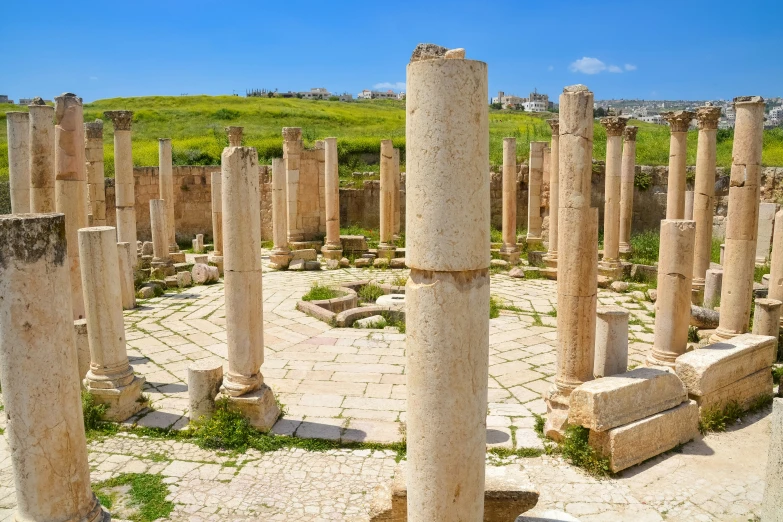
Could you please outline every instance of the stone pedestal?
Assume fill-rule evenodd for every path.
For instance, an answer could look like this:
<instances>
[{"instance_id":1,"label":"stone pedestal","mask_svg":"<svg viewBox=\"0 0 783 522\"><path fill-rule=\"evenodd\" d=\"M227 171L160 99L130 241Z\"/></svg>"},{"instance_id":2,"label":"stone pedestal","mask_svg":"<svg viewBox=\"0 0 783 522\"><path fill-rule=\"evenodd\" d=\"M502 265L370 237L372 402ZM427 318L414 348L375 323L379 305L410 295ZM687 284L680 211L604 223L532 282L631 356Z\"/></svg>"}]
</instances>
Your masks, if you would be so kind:
<instances>
[{"instance_id":1,"label":"stone pedestal","mask_svg":"<svg viewBox=\"0 0 783 522\"><path fill-rule=\"evenodd\" d=\"M655 304L655 322L653 346L647 359L649 365L669 366L673 368L676 358L685 352L687 347L691 300L691 281L693 262L693 247L695 239L695 221L671 220L661 220L660 243L660 255L658 267L658 275L657 298Z\"/></svg>"},{"instance_id":2,"label":"stone pedestal","mask_svg":"<svg viewBox=\"0 0 783 522\"><path fill-rule=\"evenodd\" d=\"M257 154L255 148L243 147L227 147L222 154L222 194L224 234L224 256L225 308L228 354L228 368L223 383L223 391L246 416L252 425L264 431L271 429L280 412L270 389L264 383L261 367L263 360L263 310L261 252L260 191Z\"/></svg>"},{"instance_id":3,"label":"stone pedestal","mask_svg":"<svg viewBox=\"0 0 783 522\"><path fill-rule=\"evenodd\" d=\"M550 184L549 201L549 239L548 252L544 257L544 261L548 268L556 270L557 266L559 227L558 221L559 203L559 119L550 119L546 121L550 126L552 130L552 137L550 145L551 152L550 159L550 167L549 180Z\"/></svg>"},{"instance_id":4,"label":"stone pedestal","mask_svg":"<svg viewBox=\"0 0 783 522\"><path fill-rule=\"evenodd\" d=\"M287 224L288 242L298 242L304 240L304 232L300 221L298 209L299 171L302 147L301 128L291 127L286 127L282 129L283 137L283 157L286 167Z\"/></svg>"},{"instance_id":5,"label":"stone pedestal","mask_svg":"<svg viewBox=\"0 0 783 522\"><path fill-rule=\"evenodd\" d=\"M47 105L29 105L29 146L30 196L30 212L37 213L48 213L55 212L55 131L54 126L55 108Z\"/></svg>"},{"instance_id":6,"label":"stone pedestal","mask_svg":"<svg viewBox=\"0 0 783 522\"><path fill-rule=\"evenodd\" d=\"M55 116L56 121L55 132L55 195L56 211L64 214L66 219L66 237L71 276L70 280L73 320L84 318L85 310L82 292L77 235L77 231L87 225L87 191L85 171L85 156L82 100L72 93L66 93L55 98L56 103Z\"/></svg>"},{"instance_id":7,"label":"stone pedestal","mask_svg":"<svg viewBox=\"0 0 783 522\"><path fill-rule=\"evenodd\" d=\"M161 138L159 141L159 199L166 201L166 234L170 252L180 252L176 239L175 214L175 199L172 154L172 143L170 138Z\"/></svg>"},{"instance_id":8,"label":"stone pedestal","mask_svg":"<svg viewBox=\"0 0 783 522\"><path fill-rule=\"evenodd\" d=\"M135 249L131 249L130 243L121 242L123 243L117 243L121 300L123 309L128 310L135 308L135 282L134 271L132 261L135 256Z\"/></svg>"},{"instance_id":9,"label":"stone pedestal","mask_svg":"<svg viewBox=\"0 0 783 522\"><path fill-rule=\"evenodd\" d=\"M65 217L61 215L27 215L0 216L0 247L2 260L0 268L0 371L7 422L6 431L10 454L17 508L14 519L21 521L47 521L74 520L90 522L110 520L110 516L101 507L91 488L78 378L77 350L75 346L70 294L62 290L69 287L69 272L65 239Z\"/></svg>"},{"instance_id":10,"label":"stone pedestal","mask_svg":"<svg viewBox=\"0 0 783 522\"><path fill-rule=\"evenodd\" d=\"M326 232L325 243L321 250L323 255L327 259L334 259L339 260L342 256L342 246L340 238L339 179L337 145L337 139L332 137L324 139L325 157L325 198Z\"/></svg>"},{"instance_id":11,"label":"stone pedestal","mask_svg":"<svg viewBox=\"0 0 783 522\"><path fill-rule=\"evenodd\" d=\"M704 289L703 306L710 309L713 309L719 306L722 288L723 274L723 269L710 269L705 272L705 282Z\"/></svg>"},{"instance_id":12,"label":"stone pedestal","mask_svg":"<svg viewBox=\"0 0 783 522\"><path fill-rule=\"evenodd\" d=\"M270 261L274 268L287 268L291 259L291 252L288 244L287 229L287 223L285 161L282 159L276 158L272 160L272 216L273 250L270 256Z\"/></svg>"},{"instance_id":13,"label":"stone pedestal","mask_svg":"<svg viewBox=\"0 0 783 522\"><path fill-rule=\"evenodd\" d=\"M127 242L134 246L137 242L135 203L135 183L133 172L131 136L132 111L107 111L103 114L112 121L114 129L115 197L117 236L117 242ZM134 269L138 260L134 259Z\"/></svg>"},{"instance_id":14,"label":"stone pedestal","mask_svg":"<svg viewBox=\"0 0 783 522\"><path fill-rule=\"evenodd\" d=\"M384 257L390 259L395 257L394 253L396 248L393 242L394 212L394 177L395 173L393 145L391 140L382 140L380 146L380 221L379 232L380 238L378 248L378 257Z\"/></svg>"},{"instance_id":15,"label":"stone pedestal","mask_svg":"<svg viewBox=\"0 0 783 522\"><path fill-rule=\"evenodd\" d=\"M30 213L30 188L31 184L30 177L30 118L28 112L6 112L7 124L9 183L11 214Z\"/></svg>"},{"instance_id":16,"label":"stone pedestal","mask_svg":"<svg viewBox=\"0 0 783 522\"><path fill-rule=\"evenodd\" d=\"M528 179L528 229L526 240L528 244L535 243L541 243L542 239L542 227L543 221L540 210L541 206L541 187L543 179L543 152L546 142L530 142L529 172Z\"/></svg>"},{"instance_id":17,"label":"stone pedestal","mask_svg":"<svg viewBox=\"0 0 783 522\"><path fill-rule=\"evenodd\" d=\"M666 219L671 220L683 219L685 206L687 147L687 130L696 113L689 111L673 111L660 114L668 123L671 131L667 196Z\"/></svg>"},{"instance_id":18,"label":"stone pedestal","mask_svg":"<svg viewBox=\"0 0 783 522\"><path fill-rule=\"evenodd\" d=\"M407 433L408 447L408 472L407 517L412 522L440 520L482 521L484 504L489 326L488 311L489 296L490 224L487 64L473 60L437 58L411 62L407 67L406 137L407 152L406 265L412 269L406 287L408 395Z\"/></svg>"},{"instance_id":19,"label":"stone pedestal","mask_svg":"<svg viewBox=\"0 0 783 522\"><path fill-rule=\"evenodd\" d=\"M93 226L106 226L105 176L104 167L103 134L103 120L95 120L97 121L84 124L85 140L85 166L88 189L89 204L88 209L88 225Z\"/></svg>"},{"instance_id":20,"label":"stone pedestal","mask_svg":"<svg viewBox=\"0 0 783 522\"><path fill-rule=\"evenodd\" d=\"M634 126L626 126L623 132L623 145L621 175L620 214L619 237L619 253L622 258L628 257L631 253L630 237L632 228L635 170L636 146L636 137L638 128Z\"/></svg>"},{"instance_id":21,"label":"stone pedestal","mask_svg":"<svg viewBox=\"0 0 783 522\"><path fill-rule=\"evenodd\" d=\"M710 267L712 241L714 206L714 192L716 165L716 133L721 111L720 107L714 107L709 104L696 110L696 116L699 128L693 203L693 218L696 223L696 232L694 250L694 262L693 285L696 290L704 288L706 273Z\"/></svg>"},{"instance_id":22,"label":"stone pedestal","mask_svg":"<svg viewBox=\"0 0 783 522\"><path fill-rule=\"evenodd\" d=\"M604 224L604 256L598 267L599 273L613 280L621 279L623 273L619 255L619 243L622 153L622 135L627 122L627 118L616 116L609 116L600 120L601 124L606 130L607 137L605 191Z\"/></svg>"},{"instance_id":23,"label":"stone pedestal","mask_svg":"<svg viewBox=\"0 0 783 522\"><path fill-rule=\"evenodd\" d=\"M603 306L597 308L594 374L594 378L606 377L617 374L624 373L628 370L628 321L629 311L619 306Z\"/></svg>"},{"instance_id":24,"label":"stone pedestal","mask_svg":"<svg viewBox=\"0 0 783 522\"><path fill-rule=\"evenodd\" d=\"M780 326L781 306L782 302L776 299L762 298L757 298L755 302L752 333L756 335L772 336L777 340L779 334Z\"/></svg>"},{"instance_id":25,"label":"stone pedestal","mask_svg":"<svg viewBox=\"0 0 783 522\"><path fill-rule=\"evenodd\" d=\"M513 265L520 264L520 254L517 242L516 226L517 222L517 183L516 160L516 138L503 138L502 208L502 236L503 242L500 248L500 257Z\"/></svg>"},{"instance_id":26,"label":"stone pedestal","mask_svg":"<svg viewBox=\"0 0 783 522\"><path fill-rule=\"evenodd\" d=\"M764 99L758 96L734 98L736 116L729 193L724 261L723 265L724 275L721 298L719 327L711 338L711 342L719 342L747 332L751 305L755 263L761 176L761 160L764 112Z\"/></svg>"},{"instance_id":27,"label":"stone pedestal","mask_svg":"<svg viewBox=\"0 0 783 522\"><path fill-rule=\"evenodd\" d=\"M220 390L223 378L223 364L206 359L202 359L191 364L188 368L188 384L189 414L190 422L200 422L211 418L215 410L215 399Z\"/></svg>"},{"instance_id":28,"label":"stone pedestal","mask_svg":"<svg viewBox=\"0 0 783 522\"><path fill-rule=\"evenodd\" d=\"M153 258L151 264L153 270L159 270L165 276L170 276L175 274L175 270L170 256L168 238L167 215L167 201L160 199L154 199L149 201L150 207L150 220L152 236L153 250Z\"/></svg>"}]
</instances>

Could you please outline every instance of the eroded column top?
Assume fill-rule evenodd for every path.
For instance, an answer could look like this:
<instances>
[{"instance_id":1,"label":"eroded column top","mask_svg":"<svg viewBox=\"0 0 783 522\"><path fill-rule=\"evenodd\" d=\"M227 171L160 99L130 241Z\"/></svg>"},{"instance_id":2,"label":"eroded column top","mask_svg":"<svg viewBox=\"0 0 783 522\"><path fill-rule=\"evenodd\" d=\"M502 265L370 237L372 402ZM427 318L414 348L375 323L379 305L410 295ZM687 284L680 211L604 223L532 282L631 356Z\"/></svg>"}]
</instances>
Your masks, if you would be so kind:
<instances>
[{"instance_id":1,"label":"eroded column top","mask_svg":"<svg viewBox=\"0 0 783 522\"><path fill-rule=\"evenodd\" d=\"M28 264L36 263L43 258L56 265L63 265L67 256L67 251L65 235L65 218L63 213L38 213L36 214L14 214L0 216L0 274L11 265Z\"/></svg>"},{"instance_id":2,"label":"eroded column top","mask_svg":"<svg viewBox=\"0 0 783 522\"><path fill-rule=\"evenodd\" d=\"M722 108L714 106L710 103L704 105L706 106L699 107L696 112L696 117L699 129L704 130L713 130L717 129Z\"/></svg>"},{"instance_id":3,"label":"eroded column top","mask_svg":"<svg viewBox=\"0 0 783 522\"><path fill-rule=\"evenodd\" d=\"M297 127L284 127L282 130L282 134L284 141L300 141L302 136L302 129Z\"/></svg>"},{"instance_id":4,"label":"eroded column top","mask_svg":"<svg viewBox=\"0 0 783 522\"><path fill-rule=\"evenodd\" d=\"M623 135L624 141L636 141L637 133L639 128L635 126L626 126L623 131Z\"/></svg>"},{"instance_id":5,"label":"eroded column top","mask_svg":"<svg viewBox=\"0 0 783 522\"><path fill-rule=\"evenodd\" d=\"M117 110L115 111L105 111L104 114L107 118L111 120L115 131L124 130L130 131L132 122L133 111L123 110Z\"/></svg>"},{"instance_id":6,"label":"eroded column top","mask_svg":"<svg viewBox=\"0 0 783 522\"><path fill-rule=\"evenodd\" d=\"M243 127L239 126L229 126L225 128L227 134L229 142L229 146L241 146L242 139L243 135Z\"/></svg>"},{"instance_id":7,"label":"eroded column top","mask_svg":"<svg viewBox=\"0 0 783 522\"><path fill-rule=\"evenodd\" d=\"M695 118L695 113L691 111L680 110L661 113L661 117L669 123L671 132L687 132L691 121Z\"/></svg>"},{"instance_id":8,"label":"eroded column top","mask_svg":"<svg viewBox=\"0 0 783 522\"><path fill-rule=\"evenodd\" d=\"M742 96L733 98L733 106L748 104L764 104L764 99L760 96Z\"/></svg>"},{"instance_id":9,"label":"eroded column top","mask_svg":"<svg viewBox=\"0 0 783 522\"><path fill-rule=\"evenodd\" d=\"M97 118L94 122L90 122L84 123L85 135L87 139L103 139L103 121Z\"/></svg>"},{"instance_id":10,"label":"eroded column top","mask_svg":"<svg viewBox=\"0 0 783 522\"><path fill-rule=\"evenodd\" d=\"M621 116L608 116L600 119L600 123L605 129L608 136L621 136L627 124L628 118Z\"/></svg>"},{"instance_id":11,"label":"eroded column top","mask_svg":"<svg viewBox=\"0 0 783 522\"><path fill-rule=\"evenodd\" d=\"M11 111L6 113L7 119L15 123L21 123L29 121L29 113L27 112Z\"/></svg>"},{"instance_id":12,"label":"eroded column top","mask_svg":"<svg viewBox=\"0 0 783 522\"><path fill-rule=\"evenodd\" d=\"M552 118L547 120L546 120L552 130L552 136L555 137L559 135L559 118Z\"/></svg>"}]
</instances>

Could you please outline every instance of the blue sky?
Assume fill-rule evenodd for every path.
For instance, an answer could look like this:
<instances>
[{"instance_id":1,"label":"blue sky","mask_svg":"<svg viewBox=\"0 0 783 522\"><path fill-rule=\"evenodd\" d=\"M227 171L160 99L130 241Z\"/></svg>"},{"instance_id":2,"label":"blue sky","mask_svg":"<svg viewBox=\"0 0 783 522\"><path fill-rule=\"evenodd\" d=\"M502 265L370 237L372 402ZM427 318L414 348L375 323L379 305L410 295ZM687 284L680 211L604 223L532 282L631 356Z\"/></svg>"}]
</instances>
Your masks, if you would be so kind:
<instances>
[{"instance_id":1,"label":"blue sky","mask_svg":"<svg viewBox=\"0 0 783 522\"><path fill-rule=\"evenodd\" d=\"M49 98L66 91L75 92L87 101L118 96L244 93L247 88L306 90L314 86L354 94L367 87L405 85L405 66L414 47L421 41L466 48L467 57L488 62L490 96L499 90L524 96L535 88L554 97L567 85L584 82L598 98L693 99L723 99L741 95L783 96L783 3L779 0L752 0L739 4L725 0L591 1L444 2L439 0L415 2L254 2L239 0L210 1L56 2L41 0L35 3L6 0L0 25L0 92L14 99L39 95Z\"/></svg>"}]
</instances>

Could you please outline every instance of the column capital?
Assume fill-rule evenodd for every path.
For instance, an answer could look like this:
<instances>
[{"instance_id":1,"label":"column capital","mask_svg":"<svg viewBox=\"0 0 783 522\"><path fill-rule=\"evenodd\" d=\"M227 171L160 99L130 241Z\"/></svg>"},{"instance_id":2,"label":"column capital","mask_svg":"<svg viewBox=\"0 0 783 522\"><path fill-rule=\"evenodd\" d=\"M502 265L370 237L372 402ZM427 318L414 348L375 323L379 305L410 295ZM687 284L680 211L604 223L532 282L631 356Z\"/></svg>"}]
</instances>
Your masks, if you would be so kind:
<instances>
[{"instance_id":1,"label":"column capital","mask_svg":"<svg viewBox=\"0 0 783 522\"><path fill-rule=\"evenodd\" d=\"M133 115L133 111L123 110L117 110L115 111L105 111L104 114L107 118L111 120L115 131L124 130L130 131Z\"/></svg>"},{"instance_id":2,"label":"column capital","mask_svg":"<svg viewBox=\"0 0 783 522\"><path fill-rule=\"evenodd\" d=\"M627 117L619 116L608 116L600 119L600 123L606 130L607 136L621 136L626 126L628 119Z\"/></svg>"},{"instance_id":3,"label":"column capital","mask_svg":"<svg viewBox=\"0 0 783 522\"><path fill-rule=\"evenodd\" d=\"M559 133L559 118L553 118L546 120L552 130L553 135Z\"/></svg>"},{"instance_id":4,"label":"column capital","mask_svg":"<svg viewBox=\"0 0 783 522\"><path fill-rule=\"evenodd\" d=\"M90 122L84 123L85 137L88 139L103 139L103 121L97 118L94 122Z\"/></svg>"},{"instance_id":5,"label":"column capital","mask_svg":"<svg viewBox=\"0 0 783 522\"><path fill-rule=\"evenodd\" d=\"M237 126L229 126L225 128L225 130L228 136L229 146L241 146L242 139L243 135L243 127Z\"/></svg>"},{"instance_id":6,"label":"column capital","mask_svg":"<svg viewBox=\"0 0 783 522\"><path fill-rule=\"evenodd\" d=\"M623 131L623 135L624 141L636 141L637 134L638 130L638 126L626 126Z\"/></svg>"},{"instance_id":7,"label":"column capital","mask_svg":"<svg viewBox=\"0 0 783 522\"><path fill-rule=\"evenodd\" d=\"M699 129L705 130L712 129L712 130L717 129L721 111L721 107L712 106L712 104L705 104L707 105L697 108L696 115Z\"/></svg>"},{"instance_id":8,"label":"column capital","mask_svg":"<svg viewBox=\"0 0 783 522\"><path fill-rule=\"evenodd\" d=\"M691 111L680 110L661 113L661 117L669 123L671 132L687 132L691 121L695 117L695 113Z\"/></svg>"},{"instance_id":9,"label":"column capital","mask_svg":"<svg viewBox=\"0 0 783 522\"><path fill-rule=\"evenodd\" d=\"M734 106L746 104L764 104L764 99L760 96L741 96L733 98L733 104Z\"/></svg>"},{"instance_id":10,"label":"column capital","mask_svg":"<svg viewBox=\"0 0 783 522\"><path fill-rule=\"evenodd\" d=\"M285 127L282 129L282 133L284 141L300 141L302 136L302 129L297 127Z\"/></svg>"}]
</instances>

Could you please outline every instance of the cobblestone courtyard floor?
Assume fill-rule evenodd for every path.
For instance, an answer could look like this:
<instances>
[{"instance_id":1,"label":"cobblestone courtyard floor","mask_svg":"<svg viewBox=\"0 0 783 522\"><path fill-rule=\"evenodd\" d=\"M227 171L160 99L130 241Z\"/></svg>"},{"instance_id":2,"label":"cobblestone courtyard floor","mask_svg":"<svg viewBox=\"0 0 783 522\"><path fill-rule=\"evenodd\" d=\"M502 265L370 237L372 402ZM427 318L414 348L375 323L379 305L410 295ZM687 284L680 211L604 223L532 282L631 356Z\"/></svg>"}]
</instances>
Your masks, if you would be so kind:
<instances>
[{"instance_id":1,"label":"cobblestone courtyard floor","mask_svg":"<svg viewBox=\"0 0 783 522\"><path fill-rule=\"evenodd\" d=\"M264 270L265 379L288 411L274 428L275 433L332 440L393 442L401 439L405 416L405 335L393 330L335 329L294 309L297 301L315 280L323 283L372 279L387 282L408 271L365 271L350 269L327 272L276 272ZM373 488L391 480L396 463L393 451L335 450L321 453L289 448L265 454L250 450L241 456L203 450L189 443L122 434L89 444L93 483L127 472L162 474L171 492L169 499L176 504L171 520L266 520L275 521L366 520ZM609 479L595 479L555 457L493 459L495 464L520 466L542 494L536 512L552 509L564 510L584 521L605 520L754 521L762 496L769 431L766 410L725 433L706 436L684 446L682 452L663 455ZM534 415L546 412L540 393L551 384L555 370L556 283L543 280L517 280L502 274L491 276L491 293L508 306L518 307L522 312L504 310L490 324L488 444L513 448L542 446L533 429ZM151 299L125 314L128 352L135 371L144 376L153 407L126 422L140 426L178 428L187 425L187 365L203 358L226 359L223 282ZM640 365L652 341L652 303L634 301L630 296L601 290L598 304L619 304L630 310L629 365ZM5 436L0 439L0 519L10 520L15 502L9 450Z\"/></svg>"}]
</instances>

